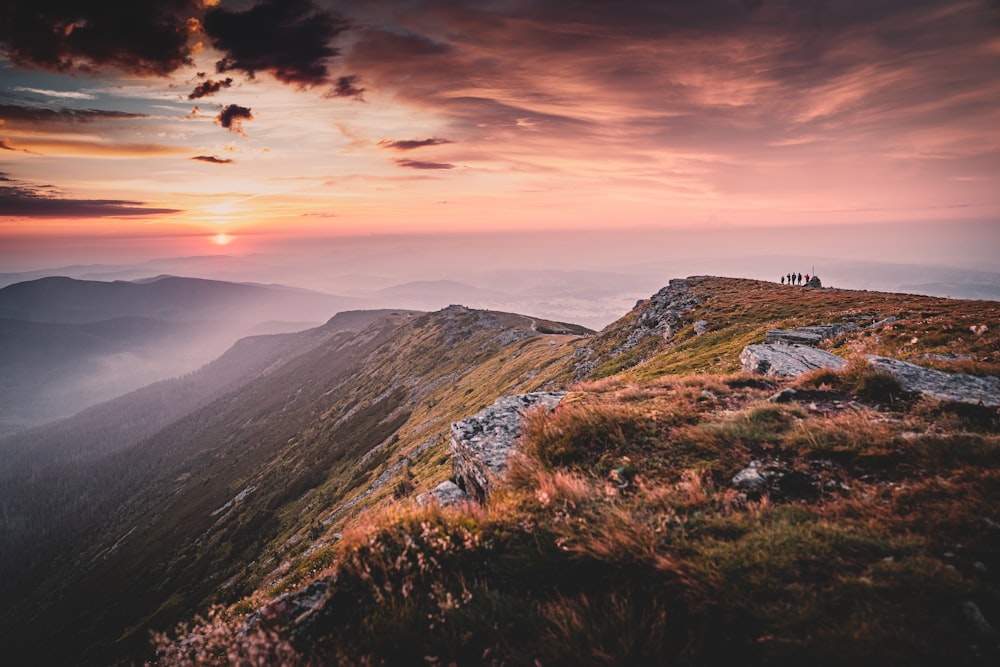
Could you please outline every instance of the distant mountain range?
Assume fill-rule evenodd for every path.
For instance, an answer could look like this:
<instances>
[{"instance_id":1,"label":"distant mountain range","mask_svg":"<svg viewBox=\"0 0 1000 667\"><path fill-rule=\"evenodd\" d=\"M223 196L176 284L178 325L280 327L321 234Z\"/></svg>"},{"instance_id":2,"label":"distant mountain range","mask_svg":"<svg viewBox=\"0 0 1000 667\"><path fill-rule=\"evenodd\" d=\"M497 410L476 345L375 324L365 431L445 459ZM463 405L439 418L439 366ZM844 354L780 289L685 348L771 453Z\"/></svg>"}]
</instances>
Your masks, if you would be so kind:
<instances>
[{"instance_id":1,"label":"distant mountain range","mask_svg":"<svg viewBox=\"0 0 1000 667\"><path fill-rule=\"evenodd\" d=\"M135 282L99 282L60 277L45 277L0 288L0 373L5 378L0 390L0 435L72 413L156 381L192 371L218 356L239 338L251 333L301 330L328 319L332 314L358 304L359 300L280 286L241 284L168 276L160 276Z\"/></svg>"},{"instance_id":2,"label":"distant mountain range","mask_svg":"<svg viewBox=\"0 0 1000 667\"><path fill-rule=\"evenodd\" d=\"M202 321L257 322L272 320L302 320L315 318L321 321L336 312L359 306L360 300L287 287L244 284L170 276L160 276L133 282L122 281L106 282L80 280L64 277L48 277L14 284L0 289L0 318L50 322L91 322L124 317L142 317L170 321Z\"/></svg>"}]
</instances>

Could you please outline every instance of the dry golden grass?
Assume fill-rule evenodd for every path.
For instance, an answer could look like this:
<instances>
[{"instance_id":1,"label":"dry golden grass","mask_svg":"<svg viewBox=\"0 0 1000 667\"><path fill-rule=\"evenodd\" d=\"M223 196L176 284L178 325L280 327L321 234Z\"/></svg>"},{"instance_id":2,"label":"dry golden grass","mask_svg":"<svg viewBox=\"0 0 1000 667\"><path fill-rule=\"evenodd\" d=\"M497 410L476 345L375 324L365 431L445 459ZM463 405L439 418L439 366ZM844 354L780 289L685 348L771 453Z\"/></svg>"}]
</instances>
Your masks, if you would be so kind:
<instances>
[{"instance_id":1,"label":"dry golden grass","mask_svg":"<svg viewBox=\"0 0 1000 667\"><path fill-rule=\"evenodd\" d=\"M459 510L407 507L384 511L346 533L325 576L333 592L308 623L281 619L275 630L283 640L294 625L303 656L329 663L411 664L415 655L433 664L751 664L760 665L993 664L1000 656L995 638L977 636L961 612L973 602L991 622L1000 619L1000 516L1000 414L998 410L905 396L892 379L871 371L860 355L870 352L915 358L930 351L973 355L939 364L984 372L999 369L997 327L971 332L972 321L998 322L996 305L874 293L795 289L757 282L707 279L695 285L707 298L700 307L716 326L707 334L679 331L672 349L618 375L577 383L557 410L529 414L505 484L484 508ZM771 327L823 323L863 314L899 317L896 323L834 339L828 347L853 360L843 372L818 371L793 380L762 379L733 372L738 348ZM737 488L732 477L754 460L780 473L759 490ZM791 404L773 404L767 398L786 386L799 391ZM613 332L601 345L610 346L622 337Z\"/></svg>"}]
</instances>

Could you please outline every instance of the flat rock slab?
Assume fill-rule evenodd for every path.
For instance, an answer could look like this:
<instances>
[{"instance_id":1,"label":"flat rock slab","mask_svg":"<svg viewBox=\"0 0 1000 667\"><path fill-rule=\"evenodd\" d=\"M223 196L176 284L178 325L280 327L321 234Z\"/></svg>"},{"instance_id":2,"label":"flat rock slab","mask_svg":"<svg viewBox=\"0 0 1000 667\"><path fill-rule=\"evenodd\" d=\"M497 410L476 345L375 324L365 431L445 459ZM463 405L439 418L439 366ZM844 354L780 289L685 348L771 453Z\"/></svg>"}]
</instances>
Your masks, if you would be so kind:
<instances>
[{"instance_id":1,"label":"flat rock slab","mask_svg":"<svg viewBox=\"0 0 1000 667\"><path fill-rule=\"evenodd\" d=\"M801 327L790 329L773 329L768 331L765 336L764 344L776 344L780 343L791 344L817 345L825 339L833 337L849 331L857 331L858 327L852 323L832 324Z\"/></svg>"},{"instance_id":2,"label":"flat rock slab","mask_svg":"<svg viewBox=\"0 0 1000 667\"><path fill-rule=\"evenodd\" d=\"M934 370L903 361L879 356L867 355L868 362L875 370L892 375L900 384L903 389L909 392L918 392L934 399L979 404L990 407L1000 407L1000 378L993 376L982 377Z\"/></svg>"},{"instance_id":3,"label":"flat rock slab","mask_svg":"<svg viewBox=\"0 0 1000 667\"><path fill-rule=\"evenodd\" d=\"M740 354L741 367L747 372L776 377L793 377L821 368L840 370L846 365L846 360L828 352L805 345L792 345L780 343L748 345Z\"/></svg>"},{"instance_id":4,"label":"flat rock slab","mask_svg":"<svg viewBox=\"0 0 1000 667\"><path fill-rule=\"evenodd\" d=\"M472 416L452 424L450 445L454 476L460 486L473 497L481 502L486 501L506 471L509 458L521 433L523 415L529 410L540 406L551 410L565 397L565 392L537 392L500 398L496 402Z\"/></svg>"}]
</instances>

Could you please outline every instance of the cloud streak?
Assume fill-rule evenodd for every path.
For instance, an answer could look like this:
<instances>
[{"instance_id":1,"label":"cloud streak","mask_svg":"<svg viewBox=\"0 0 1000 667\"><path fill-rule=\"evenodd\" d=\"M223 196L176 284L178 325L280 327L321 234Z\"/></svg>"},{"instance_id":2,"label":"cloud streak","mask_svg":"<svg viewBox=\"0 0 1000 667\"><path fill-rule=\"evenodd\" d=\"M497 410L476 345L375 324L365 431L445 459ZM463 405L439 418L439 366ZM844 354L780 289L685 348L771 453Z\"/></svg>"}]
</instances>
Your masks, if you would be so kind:
<instances>
[{"instance_id":1,"label":"cloud streak","mask_svg":"<svg viewBox=\"0 0 1000 667\"><path fill-rule=\"evenodd\" d=\"M433 137L421 140L391 140L387 139L380 141L378 145L381 147L401 151L407 151L425 147L449 144L454 143L450 140Z\"/></svg>"},{"instance_id":2,"label":"cloud streak","mask_svg":"<svg viewBox=\"0 0 1000 667\"><path fill-rule=\"evenodd\" d=\"M181 212L177 209L148 207L144 202L125 200L101 199L78 199L61 196L52 186L34 186L16 181L5 174L0 174L0 216L34 218L99 218L167 215Z\"/></svg>"},{"instance_id":3,"label":"cloud streak","mask_svg":"<svg viewBox=\"0 0 1000 667\"><path fill-rule=\"evenodd\" d=\"M225 165L234 163L233 159L221 158L216 156L204 155L190 157L190 160L203 162L212 164Z\"/></svg>"},{"instance_id":4,"label":"cloud streak","mask_svg":"<svg viewBox=\"0 0 1000 667\"><path fill-rule=\"evenodd\" d=\"M31 124L50 124L87 123L108 120L125 120L145 118L146 114L110 110L38 107L9 104L0 104L0 120Z\"/></svg>"},{"instance_id":5,"label":"cloud streak","mask_svg":"<svg viewBox=\"0 0 1000 667\"><path fill-rule=\"evenodd\" d=\"M448 170L453 169L455 165L447 163L432 162L407 159L396 159L394 161L398 166L411 169L424 170Z\"/></svg>"}]
</instances>

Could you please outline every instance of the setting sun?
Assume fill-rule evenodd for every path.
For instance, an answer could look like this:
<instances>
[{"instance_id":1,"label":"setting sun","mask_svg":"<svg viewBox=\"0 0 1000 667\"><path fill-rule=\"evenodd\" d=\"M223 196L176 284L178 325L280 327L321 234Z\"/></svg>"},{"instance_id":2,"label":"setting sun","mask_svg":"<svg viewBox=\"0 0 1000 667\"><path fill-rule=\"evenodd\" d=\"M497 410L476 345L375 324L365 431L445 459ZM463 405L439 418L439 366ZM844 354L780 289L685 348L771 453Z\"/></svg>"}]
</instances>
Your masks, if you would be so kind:
<instances>
[{"instance_id":1,"label":"setting sun","mask_svg":"<svg viewBox=\"0 0 1000 667\"><path fill-rule=\"evenodd\" d=\"M212 237L212 242L217 245L222 246L228 245L233 239L231 236L223 233L220 233Z\"/></svg>"}]
</instances>

